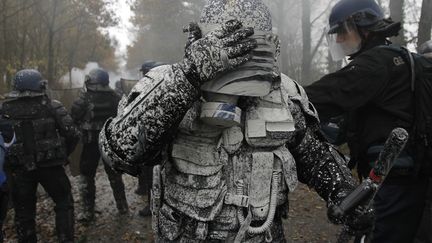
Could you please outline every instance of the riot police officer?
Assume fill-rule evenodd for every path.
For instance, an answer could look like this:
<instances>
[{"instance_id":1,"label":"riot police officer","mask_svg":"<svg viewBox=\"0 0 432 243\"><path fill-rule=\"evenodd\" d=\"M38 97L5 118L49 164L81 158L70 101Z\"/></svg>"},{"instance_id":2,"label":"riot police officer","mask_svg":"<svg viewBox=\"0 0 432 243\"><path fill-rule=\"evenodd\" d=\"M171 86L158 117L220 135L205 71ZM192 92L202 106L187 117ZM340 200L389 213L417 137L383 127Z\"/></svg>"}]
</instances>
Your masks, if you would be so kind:
<instances>
[{"instance_id":1,"label":"riot police officer","mask_svg":"<svg viewBox=\"0 0 432 243\"><path fill-rule=\"evenodd\" d=\"M227 1L223 0L209 0L202 13L199 25L195 24L185 50L185 58L177 63L152 69L120 103L118 116L107 121L99 134L101 154L114 169L137 175L140 165L158 164L153 171L152 204L153 228L156 235L156 242L285 242L281 218L286 215L289 192L295 189L298 179L313 188L331 205L340 203L354 188L354 182L344 160L335 149L328 144L319 131L317 115L311 107L303 88L287 76L280 73L276 63L280 45L277 37L272 32L271 15L266 5L260 0ZM361 231L370 226L369 212L353 210L346 222L353 231Z\"/></svg>"},{"instance_id":2,"label":"riot police officer","mask_svg":"<svg viewBox=\"0 0 432 243\"><path fill-rule=\"evenodd\" d=\"M426 199L426 203L423 214L421 223L418 230L415 242L432 243L432 233L430 229L432 228L432 178L429 178L428 189ZM432 60L432 40L428 40L419 46L418 53L431 60Z\"/></svg>"},{"instance_id":3,"label":"riot police officer","mask_svg":"<svg viewBox=\"0 0 432 243\"><path fill-rule=\"evenodd\" d=\"M13 91L7 94L5 100L2 104L2 111L3 117L11 122L16 135L16 141L9 149L6 160L6 167L10 172L11 177L7 179L11 186L11 193L15 211L15 223L19 242L36 242L37 238L35 229L36 197L37 186L39 182L55 203L54 209L56 216L56 229L59 242L74 242L74 208L70 182L63 167L69 154L73 151L79 138L79 133L67 111L59 101L52 100L44 93L46 82L37 70L25 69L16 73L13 82Z\"/></svg>"},{"instance_id":4,"label":"riot police officer","mask_svg":"<svg viewBox=\"0 0 432 243\"><path fill-rule=\"evenodd\" d=\"M7 184L7 177L4 170L4 166L6 154L8 149L14 142L15 138L14 134L13 129L10 123L4 119L0 118L0 243L3 243L5 236L3 232L3 224L6 218L9 202L9 188Z\"/></svg>"},{"instance_id":5,"label":"riot police officer","mask_svg":"<svg viewBox=\"0 0 432 243\"><path fill-rule=\"evenodd\" d=\"M109 87L109 75L104 69L93 69L86 75L85 82L85 89L74 102L71 109L71 114L74 121L80 128L82 135L83 149L81 154L80 169L81 192L83 207L83 216L81 220L88 223L94 219L95 197L95 177L100 155L98 148L98 135L105 121L110 117L116 115L117 106L120 98L116 92ZM121 175L115 172L108 166L104 166L106 173L107 173L119 213L124 214L128 212L128 206L125 194L123 181Z\"/></svg>"},{"instance_id":6,"label":"riot police officer","mask_svg":"<svg viewBox=\"0 0 432 243\"><path fill-rule=\"evenodd\" d=\"M333 59L337 60L349 56L352 61L345 67L338 71L324 76L318 81L306 88L306 92L319 113L322 122L332 117L347 114L347 137L352 159L356 162L359 173L364 178L368 176L371 167L377 158L390 131L396 127L402 127L409 131L413 123L414 100L410 85L411 81L410 68L401 51L396 51L388 46L392 43L387 38L398 35L401 28L401 24L385 17L381 8L374 0L341 0L333 7L329 19L328 41ZM373 243L401 243L413 241L423 211L427 181L423 174L415 175L415 164L409 148L404 150L396 161L390 173L374 200L374 207L376 211L375 227L372 238Z\"/></svg>"}]
</instances>

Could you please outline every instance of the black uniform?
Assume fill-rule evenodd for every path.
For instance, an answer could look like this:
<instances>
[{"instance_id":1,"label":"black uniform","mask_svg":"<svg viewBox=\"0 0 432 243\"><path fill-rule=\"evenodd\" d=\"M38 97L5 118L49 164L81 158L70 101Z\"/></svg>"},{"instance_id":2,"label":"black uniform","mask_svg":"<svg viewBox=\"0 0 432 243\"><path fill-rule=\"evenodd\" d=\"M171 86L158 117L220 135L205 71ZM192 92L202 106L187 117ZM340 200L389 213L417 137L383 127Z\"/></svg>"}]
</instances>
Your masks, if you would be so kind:
<instances>
[{"instance_id":1,"label":"black uniform","mask_svg":"<svg viewBox=\"0 0 432 243\"><path fill-rule=\"evenodd\" d=\"M98 135L104 123L108 118L116 115L117 107L120 98L109 86L95 85L92 89L89 85L86 92L81 93L80 97L73 103L71 113L74 121L81 129L82 134L83 150L81 155L80 172L83 186L82 193L84 212L86 220L90 220L94 217L95 195L95 177L96 171L100 157L100 153L98 147ZM121 174L115 172L108 166L104 166L106 172L112 188L117 207L120 213L126 213L128 208Z\"/></svg>"},{"instance_id":2,"label":"black uniform","mask_svg":"<svg viewBox=\"0 0 432 243\"><path fill-rule=\"evenodd\" d=\"M4 169L4 165L7 151L9 146L14 143L14 134L12 125L7 121L0 117L0 243L4 242L3 225L4 221L5 221L9 204L9 188L7 184L7 178Z\"/></svg>"},{"instance_id":3,"label":"black uniform","mask_svg":"<svg viewBox=\"0 0 432 243\"><path fill-rule=\"evenodd\" d=\"M56 227L59 242L74 242L74 209L70 183L63 167L69 154L75 147L79 137L79 133L66 110L60 102L52 100L42 93L29 93L11 92L2 105L2 112L5 118L11 120L16 136L16 141L9 149L6 160L6 169L10 171L8 182L11 186L11 191L15 212L15 222L19 242L36 242L35 220L36 206L36 191L39 182L55 203Z\"/></svg>"},{"instance_id":4,"label":"black uniform","mask_svg":"<svg viewBox=\"0 0 432 243\"><path fill-rule=\"evenodd\" d=\"M344 114L349 114L347 137L352 157L357 163L361 176L366 177L382 146L391 130L397 127L403 127L409 131L413 120L413 98L410 88L410 74L409 67L399 53L379 46L385 44L384 39L371 41L358 55L354 56L352 62L339 71L325 76L305 89L323 121ZM414 164L408 152L404 151L395 165L375 199L376 219L373 242L410 242L415 234L423 208L426 185L424 176L414 176Z\"/></svg>"}]
</instances>

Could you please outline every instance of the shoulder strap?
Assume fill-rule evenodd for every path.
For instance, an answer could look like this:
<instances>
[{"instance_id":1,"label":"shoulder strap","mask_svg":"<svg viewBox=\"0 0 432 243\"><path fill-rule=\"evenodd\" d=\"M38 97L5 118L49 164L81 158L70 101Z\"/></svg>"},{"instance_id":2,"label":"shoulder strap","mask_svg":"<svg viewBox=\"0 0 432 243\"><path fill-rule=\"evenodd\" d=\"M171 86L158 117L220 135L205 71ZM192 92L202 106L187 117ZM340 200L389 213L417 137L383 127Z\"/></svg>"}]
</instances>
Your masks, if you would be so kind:
<instances>
[{"instance_id":1,"label":"shoulder strap","mask_svg":"<svg viewBox=\"0 0 432 243\"><path fill-rule=\"evenodd\" d=\"M406 58L409 64L411 75L411 91L415 92L415 87L416 73L415 69L416 69L415 65L415 61L413 55L406 47L393 44L391 45L381 45L377 47L381 48L391 50L399 53Z\"/></svg>"},{"instance_id":2,"label":"shoulder strap","mask_svg":"<svg viewBox=\"0 0 432 243\"><path fill-rule=\"evenodd\" d=\"M416 76L415 67L415 63L414 58L411 52L405 47L401 47L401 49L405 51L407 54L409 61L411 73L411 91L415 92L415 84Z\"/></svg>"}]
</instances>

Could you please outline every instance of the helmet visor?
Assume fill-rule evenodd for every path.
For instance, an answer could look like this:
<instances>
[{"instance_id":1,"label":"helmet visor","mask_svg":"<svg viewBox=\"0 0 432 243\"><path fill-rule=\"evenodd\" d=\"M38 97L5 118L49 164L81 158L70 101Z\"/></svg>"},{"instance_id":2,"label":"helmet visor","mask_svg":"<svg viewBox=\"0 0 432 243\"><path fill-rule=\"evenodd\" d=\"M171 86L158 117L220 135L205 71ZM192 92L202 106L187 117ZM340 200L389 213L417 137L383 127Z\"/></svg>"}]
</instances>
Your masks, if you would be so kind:
<instances>
[{"instance_id":1,"label":"helmet visor","mask_svg":"<svg viewBox=\"0 0 432 243\"><path fill-rule=\"evenodd\" d=\"M346 56L354 54L360 50L362 40L359 33L357 28L353 21L349 20L330 27L327 30L327 40L332 58L335 62L341 60Z\"/></svg>"}]
</instances>

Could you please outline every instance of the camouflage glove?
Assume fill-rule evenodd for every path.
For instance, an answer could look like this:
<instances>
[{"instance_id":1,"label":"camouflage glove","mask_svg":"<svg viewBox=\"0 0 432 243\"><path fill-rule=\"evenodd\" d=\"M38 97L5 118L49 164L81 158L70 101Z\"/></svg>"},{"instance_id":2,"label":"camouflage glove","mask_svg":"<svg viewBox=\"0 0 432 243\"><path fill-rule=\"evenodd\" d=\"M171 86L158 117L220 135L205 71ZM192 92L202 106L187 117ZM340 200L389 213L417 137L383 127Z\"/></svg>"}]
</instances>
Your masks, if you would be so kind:
<instances>
[{"instance_id":1,"label":"camouflage glove","mask_svg":"<svg viewBox=\"0 0 432 243\"><path fill-rule=\"evenodd\" d=\"M252 28L242 28L241 22L234 20L230 20L217 29L204 36L204 37L189 44L186 48L184 61L180 63L180 66L190 82L199 82L194 84L198 86L203 83L214 78L219 74L231 69L249 60L251 57L248 53L254 48L256 47L256 40L246 38L250 36L254 33Z\"/></svg>"},{"instance_id":2,"label":"camouflage glove","mask_svg":"<svg viewBox=\"0 0 432 243\"><path fill-rule=\"evenodd\" d=\"M345 197L349 195L350 191L344 191L337 193L336 199L329 203L327 214L330 221L334 224L344 224L344 227L350 235L366 235L372 231L374 226L375 214L373 209L367 207L368 200L364 203L356 207L347 213L341 218L335 216L334 211L335 206L341 203Z\"/></svg>"}]
</instances>

